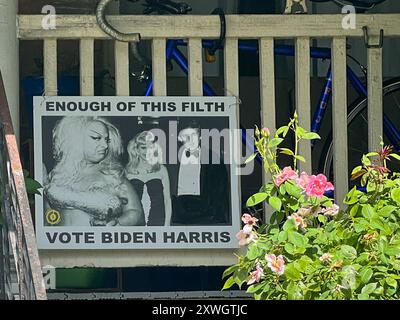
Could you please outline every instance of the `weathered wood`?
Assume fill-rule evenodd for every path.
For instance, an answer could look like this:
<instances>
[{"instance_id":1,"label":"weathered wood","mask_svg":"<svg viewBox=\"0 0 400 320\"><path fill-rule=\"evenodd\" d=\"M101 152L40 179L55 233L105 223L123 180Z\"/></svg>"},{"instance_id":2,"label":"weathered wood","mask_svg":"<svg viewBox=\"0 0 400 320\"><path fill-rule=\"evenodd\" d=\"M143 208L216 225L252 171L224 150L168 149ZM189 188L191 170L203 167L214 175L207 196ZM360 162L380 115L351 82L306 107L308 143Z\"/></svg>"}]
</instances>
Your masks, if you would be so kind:
<instances>
[{"instance_id":1,"label":"weathered wood","mask_svg":"<svg viewBox=\"0 0 400 320\"><path fill-rule=\"evenodd\" d=\"M189 41L188 53L189 69L189 96L203 96L203 81L202 58L202 46L201 39L197 38L190 38Z\"/></svg>"},{"instance_id":2,"label":"weathered wood","mask_svg":"<svg viewBox=\"0 0 400 320\"><path fill-rule=\"evenodd\" d=\"M80 90L81 96L93 96L94 94L94 39L81 39L80 42Z\"/></svg>"},{"instance_id":3,"label":"weathered wood","mask_svg":"<svg viewBox=\"0 0 400 320\"><path fill-rule=\"evenodd\" d=\"M44 57L44 94L48 96L56 96L58 92L57 79L57 39L44 39L44 52L43 50Z\"/></svg>"},{"instance_id":4,"label":"weathered wood","mask_svg":"<svg viewBox=\"0 0 400 320\"><path fill-rule=\"evenodd\" d=\"M383 99L382 95L383 91L382 60L382 48L369 48L368 51L368 146L370 151L374 151L378 150L381 137L383 137ZM371 43L378 43L378 38L374 36L370 36Z\"/></svg>"},{"instance_id":5,"label":"weathered wood","mask_svg":"<svg viewBox=\"0 0 400 320\"><path fill-rule=\"evenodd\" d=\"M366 14L358 15L356 29L342 29L342 23L343 15L339 14L327 15L226 15L226 21L227 29L226 38L250 38L273 37L277 38L302 37L329 37L336 36L359 37L363 36L362 26L368 26L371 34L377 33L382 27L385 31L385 36L398 36L400 32L400 21L398 14ZM215 15L149 16L139 15L126 15L124 16L107 16L108 21L121 32L139 32L142 38L189 38L194 37L205 38L209 37L214 38L219 38L220 23L219 17ZM22 39L65 38L82 38L111 39L97 25L94 15L57 15L57 29L44 30L41 25L43 15L18 15L18 37Z\"/></svg>"},{"instance_id":6,"label":"weathered wood","mask_svg":"<svg viewBox=\"0 0 400 320\"><path fill-rule=\"evenodd\" d=\"M129 81L129 43L125 42L115 41L115 71L116 93L117 96L129 96L130 92Z\"/></svg>"},{"instance_id":7,"label":"weathered wood","mask_svg":"<svg viewBox=\"0 0 400 320\"><path fill-rule=\"evenodd\" d=\"M239 97L239 67L238 62L239 64L238 57L238 39L226 39L225 43L224 58L224 70L225 92L225 96L234 96Z\"/></svg>"},{"instance_id":8,"label":"weathered wood","mask_svg":"<svg viewBox=\"0 0 400 320\"><path fill-rule=\"evenodd\" d=\"M348 146L347 123L347 85L346 62L346 37L338 37L333 39L332 44L332 56L333 106L333 140L334 156L333 160L335 195L335 203L342 204L348 189Z\"/></svg>"},{"instance_id":9,"label":"weathered wood","mask_svg":"<svg viewBox=\"0 0 400 320\"><path fill-rule=\"evenodd\" d=\"M296 97L296 108L300 126L309 131L311 127L311 106L310 101L311 101L310 78L310 42L309 38L305 37L296 39L295 59ZM299 154L305 158L306 163L299 161L299 166L300 172L304 171L311 174L312 169L311 146L311 142L308 140L302 140L299 144Z\"/></svg>"},{"instance_id":10,"label":"weathered wood","mask_svg":"<svg viewBox=\"0 0 400 320\"><path fill-rule=\"evenodd\" d=\"M152 44L152 62L153 96L167 96L167 86L166 63L166 43L165 39L153 39Z\"/></svg>"},{"instance_id":11,"label":"weathered wood","mask_svg":"<svg viewBox=\"0 0 400 320\"><path fill-rule=\"evenodd\" d=\"M274 55L274 42L273 38L261 38L259 42L260 85L261 116L262 127L266 127L270 130L270 134L274 135L276 128L275 91L275 78ZM266 215L265 220L268 222L273 212L271 207L265 204L264 209ZM271 175L266 173L263 169L263 184L265 184L271 180Z\"/></svg>"}]
</instances>

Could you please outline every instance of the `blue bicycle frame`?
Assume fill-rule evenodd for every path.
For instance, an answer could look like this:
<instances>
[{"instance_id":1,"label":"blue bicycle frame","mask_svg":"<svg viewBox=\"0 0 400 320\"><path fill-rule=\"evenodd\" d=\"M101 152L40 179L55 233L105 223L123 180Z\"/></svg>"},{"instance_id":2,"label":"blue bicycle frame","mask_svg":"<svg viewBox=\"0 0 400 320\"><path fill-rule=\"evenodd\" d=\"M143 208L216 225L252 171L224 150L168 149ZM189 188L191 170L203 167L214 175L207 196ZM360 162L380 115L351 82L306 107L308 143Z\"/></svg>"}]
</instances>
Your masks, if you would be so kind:
<instances>
[{"instance_id":1,"label":"blue bicycle frame","mask_svg":"<svg viewBox=\"0 0 400 320\"><path fill-rule=\"evenodd\" d=\"M328 105L332 92L332 71L330 66L327 73L324 87L315 112L313 118L311 126L311 131L318 133ZM167 61L171 60L175 61L180 68L188 75L188 62L186 58L177 46L187 46L186 42L182 40L168 40L166 47L166 57ZM400 150L399 141L400 143L400 133L395 126L385 114L384 117L384 132L396 150ZM347 70L347 78L354 89L363 97L368 98L367 88L353 70L348 65ZM311 47L310 52L311 58L318 59L331 59L331 50L327 48ZM295 56L295 47L287 45L275 46L275 54L285 56ZM239 44L239 50L257 53L258 49L257 45L252 44L242 40ZM205 82L203 82L203 94L207 96L214 96L216 95L212 88ZM246 135L245 131L242 127L242 141L249 147L254 150L254 144L250 141ZM211 48L215 42L211 40L203 40L202 43L203 48ZM145 95L148 96L152 95L153 80L149 81ZM257 158L261 162L261 156Z\"/></svg>"}]
</instances>

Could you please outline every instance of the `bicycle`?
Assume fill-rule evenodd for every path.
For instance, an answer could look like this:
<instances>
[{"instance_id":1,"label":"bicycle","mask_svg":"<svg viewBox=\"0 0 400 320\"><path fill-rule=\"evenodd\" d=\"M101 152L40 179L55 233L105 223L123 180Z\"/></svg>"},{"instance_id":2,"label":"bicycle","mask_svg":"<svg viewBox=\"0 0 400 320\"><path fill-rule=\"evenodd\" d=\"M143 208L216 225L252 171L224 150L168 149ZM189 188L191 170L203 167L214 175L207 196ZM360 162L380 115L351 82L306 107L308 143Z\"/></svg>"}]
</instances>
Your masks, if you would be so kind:
<instances>
[{"instance_id":1,"label":"bicycle","mask_svg":"<svg viewBox=\"0 0 400 320\"><path fill-rule=\"evenodd\" d=\"M359 137L368 137L367 130L367 120L366 115L368 94L366 85L351 67L347 64L347 78L352 87L358 92L359 97L348 106L348 132L350 136L353 131L364 130ZM400 127L400 120L392 119L386 114L393 114L394 108L400 109L400 77L388 80L383 84L384 110L384 139L392 145L396 151L400 151L400 131L396 129ZM317 107L312 119L311 131L319 133L332 93L332 74L331 67L329 67ZM186 3L176 3L170 0L146 0L145 14L149 14L153 12L176 14L185 14L192 10ZM166 51L166 59L169 64L173 60L188 75L188 61L179 47L187 46L187 41L180 39L175 40L167 40ZM327 135L318 166L319 172L323 172L329 179L333 181L333 153L332 132ZM206 58L212 59L217 49L222 49L225 36L226 24L224 14L221 9L217 9L212 12L220 16L221 32L218 40L203 40L202 44L206 52ZM361 142L349 140L349 171L353 168L354 164L358 164L363 154L368 153L368 145L366 140ZM134 54L145 66L141 73L132 75L141 81L148 81L144 96L152 95L153 82L149 74L150 69L146 64L145 59L141 56L134 42L133 49ZM329 60L331 56L331 48L311 47L310 52L311 58L316 59ZM296 55L294 46L284 45L276 45L275 50L275 55L292 56ZM239 50L258 53L258 46L239 40ZM203 81L203 94L209 96L216 96L215 92L207 83ZM366 78L367 70L355 57L347 56L356 63ZM243 129L242 142L254 150L254 145L250 142ZM107 29L101 28L106 32L118 39L115 29L110 32L111 26L107 24ZM384 0L370 0L369 5L380 3ZM112 0L100 0L104 4ZM312 0L318 2L324 2L328 0ZM381 46L383 41L383 34L381 34ZM103 15L102 23L106 23ZM363 1L353 1L359 4ZM140 0L128 0L134 2Z\"/></svg>"}]
</instances>

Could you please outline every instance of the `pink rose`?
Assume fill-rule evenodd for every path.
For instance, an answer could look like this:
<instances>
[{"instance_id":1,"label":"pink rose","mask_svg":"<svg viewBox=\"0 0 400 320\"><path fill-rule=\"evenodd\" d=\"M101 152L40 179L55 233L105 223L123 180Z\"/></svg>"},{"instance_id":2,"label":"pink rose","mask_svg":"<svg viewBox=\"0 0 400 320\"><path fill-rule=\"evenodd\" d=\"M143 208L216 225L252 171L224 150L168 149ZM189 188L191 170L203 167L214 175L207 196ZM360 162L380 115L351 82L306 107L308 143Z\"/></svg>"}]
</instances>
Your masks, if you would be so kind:
<instances>
[{"instance_id":1,"label":"pink rose","mask_svg":"<svg viewBox=\"0 0 400 320\"><path fill-rule=\"evenodd\" d=\"M336 216L339 212L339 206L335 204L334 204L330 207L326 208L322 210L322 213L326 216Z\"/></svg>"},{"instance_id":2,"label":"pink rose","mask_svg":"<svg viewBox=\"0 0 400 320\"><path fill-rule=\"evenodd\" d=\"M236 235L237 240L238 238L239 244L240 246L244 246L248 244L252 241L256 239L258 237L253 233L247 234L244 230L240 230Z\"/></svg>"},{"instance_id":3,"label":"pink rose","mask_svg":"<svg viewBox=\"0 0 400 320\"><path fill-rule=\"evenodd\" d=\"M330 190L334 190L334 185L333 187L332 183L328 182L326 176L322 174L318 174L317 176L313 175L312 176L308 176L308 182L306 188L306 194L309 196L314 196L320 198L324 195L325 192Z\"/></svg>"},{"instance_id":4,"label":"pink rose","mask_svg":"<svg viewBox=\"0 0 400 320\"><path fill-rule=\"evenodd\" d=\"M253 228L252 229L252 225L248 224L246 224L243 228L243 232L248 235L251 233Z\"/></svg>"},{"instance_id":5,"label":"pink rose","mask_svg":"<svg viewBox=\"0 0 400 320\"><path fill-rule=\"evenodd\" d=\"M249 214L246 213L242 215L242 219L241 217L243 223L246 224L255 225L258 220L257 218L253 217Z\"/></svg>"},{"instance_id":6,"label":"pink rose","mask_svg":"<svg viewBox=\"0 0 400 320\"><path fill-rule=\"evenodd\" d=\"M263 270L258 264L255 271L251 272L250 276L250 280L246 283L249 285L250 285L256 282L259 282L262 276L264 275Z\"/></svg>"},{"instance_id":7,"label":"pink rose","mask_svg":"<svg viewBox=\"0 0 400 320\"><path fill-rule=\"evenodd\" d=\"M265 127L265 128L262 129L262 132L265 136L269 136L270 134L270 133L269 129Z\"/></svg>"},{"instance_id":8,"label":"pink rose","mask_svg":"<svg viewBox=\"0 0 400 320\"><path fill-rule=\"evenodd\" d=\"M282 171L282 172L275 176L275 183L278 187L279 186L286 181L291 180L296 180L298 177L297 173L290 167L285 167Z\"/></svg>"},{"instance_id":9,"label":"pink rose","mask_svg":"<svg viewBox=\"0 0 400 320\"><path fill-rule=\"evenodd\" d=\"M297 179L296 180L297 185L299 185L304 191L306 188L309 180L308 176L309 177L307 173L303 172L299 175L301 176Z\"/></svg>"},{"instance_id":10,"label":"pink rose","mask_svg":"<svg viewBox=\"0 0 400 320\"><path fill-rule=\"evenodd\" d=\"M293 219L294 221L296 226L299 227L303 228L303 229L307 227L307 223L305 221L299 214L295 213L292 214L292 215L287 218L289 219Z\"/></svg>"},{"instance_id":11,"label":"pink rose","mask_svg":"<svg viewBox=\"0 0 400 320\"><path fill-rule=\"evenodd\" d=\"M267 264L270 269L274 272L280 275L281 275L284 273L285 267L285 263L284 259L282 255L280 255L277 257L276 258L275 254L267 254L265 257L268 264Z\"/></svg>"}]
</instances>

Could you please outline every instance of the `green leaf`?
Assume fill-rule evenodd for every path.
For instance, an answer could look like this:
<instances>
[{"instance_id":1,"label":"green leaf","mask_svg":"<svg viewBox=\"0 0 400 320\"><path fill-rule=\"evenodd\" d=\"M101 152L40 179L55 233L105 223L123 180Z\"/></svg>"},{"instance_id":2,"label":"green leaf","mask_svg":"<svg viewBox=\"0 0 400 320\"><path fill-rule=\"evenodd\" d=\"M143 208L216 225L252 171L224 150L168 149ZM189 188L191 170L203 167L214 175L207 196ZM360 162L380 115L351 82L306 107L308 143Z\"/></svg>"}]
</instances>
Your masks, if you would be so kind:
<instances>
[{"instance_id":1,"label":"green leaf","mask_svg":"<svg viewBox=\"0 0 400 320\"><path fill-rule=\"evenodd\" d=\"M386 231L386 227L384 223L381 218L377 217L375 217L371 219L371 221L370 226L376 229L378 229L382 231Z\"/></svg>"},{"instance_id":2,"label":"green leaf","mask_svg":"<svg viewBox=\"0 0 400 320\"><path fill-rule=\"evenodd\" d=\"M268 194L266 193L264 193L260 192L262 193L257 193L253 195L247 200L246 205L249 207L254 206L264 201L268 196Z\"/></svg>"},{"instance_id":3,"label":"green leaf","mask_svg":"<svg viewBox=\"0 0 400 320\"><path fill-rule=\"evenodd\" d=\"M388 278L390 277L386 278L386 283L390 286L394 288L397 288L398 285L396 280L392 278Z\"/></svg>"},{"instance_id":4,"label":"green leaf","mask_svg":"<svg viewBox=\"0 0 400 320\"><path fill-rule=\"evenodd\" d=\"M362 166L358 166L356 167L352 170L351 175L352 175L360 171L363 167Z\"/></svg>"},{"instance_id":5,"label":"green leaf","mask_svg":"<svg viewBox=\"0 0 400 320\"><path fill-rule=\"evenodd\" d=\"M284 246L285 251L289 254L292 255L294 254L294 248L293 244L289 243L286 243Z\"/></svg>"},{"instance_id":6,"label":"green leaf","mask_svg":"<svg viewBox=\"0 0 400 320\"><path fill-rule=\"evenodd\" d=\"M349 259L350 260L354 260L357 256L357 252L355 248L351 246L347 245L342 245L341 248L341 252L345 258Z\"/></svg>"},{"instance_id":7,"label":"green leaf","mask_svg":"<svg viewBox=\"0 0 400 320\"><path fill-rule=\"evenodd\" d=\"M392 198L395 202L396 201L397 204L400 205L400 188L395 188L397 189L393 189L391 193Z\"/></svg>"},{"instance_id":8,"label":"green leaf","mask_svg":"<svg viewBox=\"0 0 400 320\"><path fill-rule=\"evenodd\" d=\"M257 258L259 254L259 253L257 245L253 244L248 247L247 255L246 253L246 255L249 260L253 260Z\"/></svg>"},{"instance_id":9,"label":"green leaf","mask_svg":"<svg viewBox=\"0 0 400 320\"><path fill-rule=\"evenodd\" d=\"M305 158L304 157L300 155L296 155L295 157L294 155L294 158L300 161L305 162L306 162Z\"/></svg>"},{"instance_id":10,"label":"green leaf","mask_svg":"<svg viewBox=\"0 0 400 320\"><path fill-rule=\"evenodd\" d=\"M293 219L287 219L284 224L283 226L283 230L287 231L292 230L297 231L297 225L296 227L295 223Z\"/></svg>"},{"instance_id":11,"label":"green leaf","mask_svg":"<svg viewBox=\"0 0 400 320\"><path fill-rule=\"evenodd\" d=\"M288 234L288 241L298 247L305 247L307 243L306 242L306 238L302 235L299 233L295 231L289 231Z\"/></svg>"},{"instance_id":12,"label":"green leaf","mask_svg":"<svg viewBox=\"0 0 400 320\"><path fill-rule=\"evenodd\" d=\"M371 164L371 162L369 158L365 155L363 155L362 159L362 163L366 166L372 165Z\"/></svg>"},{"instance_id":13,"label":"green leaf","mask_svg":"<svg viewBox=\"0 0 400 320\"><path fill-rule=\"evenodd\" d=\"M361 291L362 294L366 294L368 295L374 292L376 288L377 284L376 282L374 283L370 283L364 286Z\"/></svg>"},{"instance_id":14,"label":"green leaf","mask_svg":"<svg viewBox=\"0 0 400 320\"><path fill-rule=\"evenodd\" d=\"M293 263L290 263L286 266L284 274L290 280L299 281L302 277L301 273L296 269Z\"/></svg>"},{"instance_id":15,"label":"green leaf","mask_svg":"<svg viewBox=\"0 0 400 320\"><path fill-rule=\"evenodd\" d=\"M389 245L384 249L384 253L389 256L396 256L400 254L400 247L398 244L397 246L393 245Z\"/></svg>"},{"instance_id":16,"label":"green leaf","mask_svg":"<svg viewBox=\"0 0 400 320\"><path fill-rule=\"evenodd\" d=\"M397 160L400 160L400 155L393 153L388 156L392 157Z\"/></svg>"},{"instance_id":17,"label":"green leaf","mask_svg":"<svg viewBox=\"0 0 400 320\"><path fill-rule=\"evenodd\" d=\"M367 268L362 269L359 274L361 280L364 284L368 283L371 278L373 274L373 272L371 268L367 267Z\"/></svg>"},{"instance_id":18,"label":"green leaf","mask_svg":"<svg viewBox=\"0 0 400 320\"><path fill-rule=\"evenodd\" d=\"M40 188L43 188L41 184L37 181L31 178L27 177L25 179L25 184L27 193L30 194L36 194L40 195L41 194L39 191Z\"/></svg>"},{"instance_id":19,"label":"green leaf","mask_svg":"<svg viewBox=\"0 0 400 320\"><path fill-rule=\"evenodd\" d=\"M270 148L276 147L277 146L284 141L283 140L282 138L274 138L272 139L268 142L268 143L267 147Z\"/></svg>"},{"instance_id":20,"label":"green leaf","mask_svg":"<svg viewBox=\"0 0 400 320\"><path fill-rule=\"evenodd\" d=\"M280 211L282 204L282 202L278 197L272 196L268 199L268 202L275 211Z\"/></svg>"},{"instance_id":21,"label":"green leaf","mask_svg":"<svg viewBox=\"0 0 400 320\"><path fill-rule=\"evenodd\" d=\"M222 290L228 289L234 285L235 284L234 277L232 276L228 278L225 283Z\"/></svg>"},{"instance_id":22,"label":"green leaf","mask_svg":"<svg viewBox=\"0 0 400 320\"><path fill-rule=\"evenodd\" d=\"M358 300L368 300L370 299L368 294L362 293L363 294L358 294L358 297L357 295Z\"/></svg>"},{"instance_id":23,"label":"green leaf","mask_svg":"<svg viewBox=\"0 0 400 320\"><path fill-rule=\"evenodd\" d=\"M367 204L362 207L362 214L365 218L370 219L372 217L375 212L371 205Z\"/></svg>"},{"instance_id":24,"label":"green leaf","mask_svg":"<svg viewBox=\"0 0 400 320\"><path fill-rule=\"evenodd\" d=\"M290 156L294 156L294 152L291 150L287 148L279 148L281 154L285 154Z\"/></svg>"},{"instance_id":25,"label":"green leaf","mask_svg":"<svg viewBox=\"0 0 400 320\"><path fill-rule=\"evenodd\" d=\"M301 196L302 190L301 188L297 186L290 182L285 182L285 185L287 193L292 196L296 198L297 199Z\"/></svg>"},{"instance_id":26,"label":"green leaf","mask_svg":"<svg viewBox=\"0 0 400 320\"><path fill-rule=\"evenodd\" d=\"M385 217L389 217L392 212L397 209L396 207L391 205L386 205L388 206L385 206L381 209L380 209L378 213L379 215L380 216Z\"/></svg>"},{"instance_id":27,"label":"green leaf","mask_svg":"<svg viewBox=\"0 0 400 320\"><path fill-rule=\"evenodd\" d=\"M321 138L317 133L313 132L309 132L305 134L304 134L303 138L308 140L321 139Z\"/></svg>"},{"instance_id":28,"label":"green leaf","mask_svg":"<svg viewBox=\"0 0 400 320\"><path fill-rule=\"evenodd\" d=\"M245 291L248 293L254 293L258 291L262 290L265 284L263 283L258 283L260 284L252 285Z\"/></svg>"},{"instance_id":29,"label":"green leaf","mask_svg":"<svg viewBox=\"0 0 400 320\"><path fill-rule=\"evenodd\" d=\"M254 160L256 157L258 153L255 153L253 154L248 158L245 160L244 164L246 164Z\"/></svg>"},{"instance_id":30,"label":"green leaf","mask_svg":"<svg viewBox=\"0 0 400 320\"><path fill-rule=\"evenodd\" d=\"M280 243L285 242L288 238L288 232L283 230L284 231L281 231L278 235L278 240Z\"/></svg>"},{"instance_id":31,"label":"green leaf","mask_svg":"<svg viewBox=\"0 0 400 320\"><path fill-rule=\"evenodd\" d=\"M378 156L379 154L376 152L370 152L365 155L368 157Z\"/></svg>"},{"instance_id":32,"label":"green leaf","mask_svg":"<svg viewBox=\"0 0 400 320\"><path fill-rule=\"evenodd\" d=\"M322 215L318 215L318 218L317 218L321 223L325 224L327 220L326 216Z\"/></svg>"},{"instance_id":33,"label":"green leaf","mask_svg":"<svg viewBox=\"0 0 400 320\"><path fill-rule=\"evenodd\" d=\"M226 278L229 275L235 272L239 267L238 265L234 265L229 267L225 270L224 271L222 277L222 278Z\"/></svg>"},{"instance_id":34,"label":"green leaf","mask_svg":"<svg viewBox=\"0 0 400 320\"><path fill-rule=\"evenodd\" d=\"M275 134L275 136L279 136L279 135L283 134L284 138L285 137L289 129L289 126L283 126L279 128L278 128Z\"/></svg>"}]
</instances>

